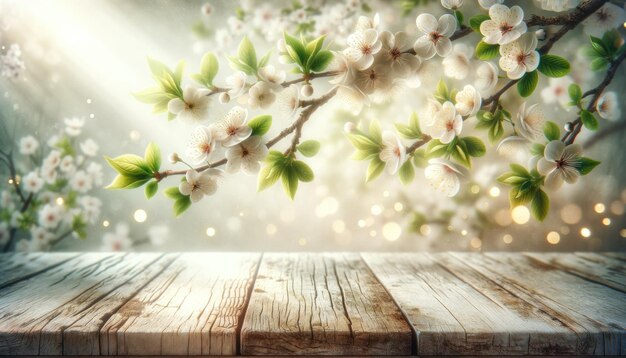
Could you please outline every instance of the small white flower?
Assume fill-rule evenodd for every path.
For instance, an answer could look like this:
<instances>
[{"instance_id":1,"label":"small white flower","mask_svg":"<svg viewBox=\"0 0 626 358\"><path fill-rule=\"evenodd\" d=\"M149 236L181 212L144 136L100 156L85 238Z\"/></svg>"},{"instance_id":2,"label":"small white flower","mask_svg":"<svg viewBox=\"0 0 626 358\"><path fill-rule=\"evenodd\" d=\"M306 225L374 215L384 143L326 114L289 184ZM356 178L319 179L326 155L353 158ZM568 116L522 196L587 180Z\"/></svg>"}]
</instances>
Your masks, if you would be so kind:
<instances>
[{"instance_id":1,"label":"small white flower","mask_svg":"<svg viewBox=\"0 0 626 358\"><path fill-rule=\"evenodd\" d=\"M334 78L329 81L332 84L337 84L342 85L349 86L353 85L356 77L357 70L355 65L348 56L341 52L333 52L334 56L330 67L333 71L337 73Z\"/></svg>"},{"instance_id":2,"label":"small white flower","mask_svg":"<svg viewBox=\"0 0 626 358\"><path fill-rule=\"evenodd\" d=\"M33 226L30 230L31 238L31 242L35 242L38 243L39 248L43 248L47 246L48 245L50 240L53 238L53 234L48 231L44 228L36 226Z\"/></svg>"},{"instance_id":3,"label":"small white flower","mask_svg":"<svg viewBox=\"0 0 626 358\"><path fill-rule=\"evenodd\" d=\"M382 136L383 138L383 148L378 156L385 164L385 168L388 173L392 175L398 172L399 169L405 160L406 154L405 148L397 134L392 131L385 131Z\"/></svg>"},{"instance_id":4,"label":"small white flower","mask_svg":"<svg viewBox=\"0 0 626 358\"><path fill-rule=\"evenodd\" d=\"M87 166L86 171L89 175L91 178L94 185L98 186L102 185L103 174L102 169L102 165L98 163L94 162L92 162Z\"/></svg>"},{"instance_id":5,"label":"small white flower","mask_svg":"<svg viewBox=\"0 0 626 358\"><path fill-rule=\"evenodd\" d=\"M523 137L529 141L533 141L542 134L543 126L545 122L545 118L543 112L537 103L527 107L525 101L520 107L517 116L513 119L515 126L515 130Z\"/></svg>"},{"instance_id":6,"label":"small white flower","mask_svg":"<svg viewBox=\"0 0 626 358\"><path fill-rule=\"evenodd\" d=\"M614 121L618 120L621 116L621 111L619 105L617 96L615 92L611 91L602 95L598 100L596 105L596 109L600 117L607 120Z\"/></svg>"},{"instance_id":7,"label":"small white flower","mask_svg":"<svg viewBox=\"0 0 626 358\"><path fill-rule=\"evenodd\" d=\"M148 232L148 237L152 245L157 246L162 246L167 240L170 233L169 227L165 225L159 225L157 226L153 226L148 229L147 234Z\"/></svg>"},{"instance_id":8,"label":"small white flower","mask_svg":"<svg viewBox=\"0 0 626 358\"><path fill-rule=\"evenodd\" d=\"M82 170L80 170L75 173L72 176L69 183L72 189L80 193L85 193L92 189L92 185L93 185L91 176L90 176Z\"/></svg>"},{"instance_id":9,"label":"small white flower","mask_svg":"<svg viewBox=\"0 0 626 358\"><path fill-rule=\"evenodd\" d=\"M39 225L45 228L50 229L54 229L62 219L62 211L61 207L55 205L45 204L38 214L38 221Z\"/></svg>"},{"instance_id":10,"label":"small white flower","mask_svg":"<svg viewBox=\"0 0 626 358\"><path fill-rule=\"evenodd\" d=\"M102 203L98 198L90 196L83 196L78 199L78 203L80 204L82 208L80 211L86 221L90 223L95 223L98 218L100 214L100 210Z\"/></svg>"},{"instance_id":11,"label":"small white flower","mask_svg":"<svg viewBox=\"0 0 626 358\"><path fill-rule=\"evenodd\" d=\"M435 53L442 57L446 57L450 53L452 46L449 37L453 35L456 30L457 22L456 18L452 15L448 14L444 14L437 20L433 15L424 13L419 15L416 19L416 23L418 30L424 35L417 39L413 46L417 56L425 59L429 59L433 57Z\"/></svg>"},{"instance_id":12,"label":"small white flower","mask_svg":"<svg viewBox=\"0 0 626 358\"><path fill-rule=\"evenodd\" d=\"M457 136L461 133L463 125L463 120L460 114L457 113L455 107L452 102L446 101L441 108L434 116L434 120L428 127L431 137L440 140L440 142L445 144L449 143Z\"/></svg>"},{"instance_id":13,"label":"small white flower","mask_svg":"<svg viewBox=\"0 0 626 358\"><path fill-rule=\"evenodd\" d=\"M523 19L524 13L521 7L517 6L509 8L504 5L496 4L488 8L490 19L482 22L480 26L480 31L484 38L484 42L490 44L498 44L502 45L510 43L514 41L527 31L527 26Z\"/></svg>"},{"instance_id":14,"label":"small white flower","mask_svg":"<svg viewBox=\"0 0 626 358\"><path fill-rule=\"evenodd\" d=\"M20 240L16 242L15 248L16 252L31 252L31 248L30 241L26 239L20 239Z\"/></svg>"},{"instance_id":15,"label":"small white flower","mask_svg":"<svg viewBox=\"0 0 626 358\"><path fill-rule=\"evenodd\" d=\"M536 49L537 43L537 39L535 33L526 33L517 40L500 46L500 51L501 57L499 61L499 64L502 69L507 72L507 76L511 79L520 79L525 73L534 71L538 67L540 59L539 53Z\"/></svg>"},{"instance_id":16,"label":"small white flower","mask_svg":"<svg viewBox=\"0 0 626 358\"><path fill-rule=\"evenodd\" d=\"M236 98L245 93L247 76L244 72L238 71L227 77L225 81L227 86L229 89L228 93L232 99Z\"/></svg>"},{"instance_id":17,"label":"small white flower","mask_svg":"<svg viewBox=\"0 0 626 358\"><path fill-rule=\"evenodd\" d=\"M102 238L103 245L101 249L103 251L113 251L115 252L126 251L132 248L133 244L132 240L129 236L129 229L127 224L123 223L120 223L116 225L115 233L105 233Z\"/></svg>"},{"instance_id":18,"label":"small white flower","mask_svg":"<svg viewBox=\"0 0 626 358\"><path fill-rule=\"evenodd\" d=\"M549 78L549 85L542 89L541 94L543 101L547 104L551 104L557 102L563 105L569 102L568 88L571 83L573 83L572 79L568 76L557 78Z\"/></svg>"},{"instance_id":19,"label":"small white flower","mask_svg":"<svg viewBox=\"0 0 626 358\"><path fill-rule=\"evenodd\" d=\"M377 65L367 69L356 73L355 85L359 91L367 95L372 94L376 91L384 90L388 88L392 83L389 70L389 67L382 65Z\"/></svg>"},{"instance_id":20,"label":"small white flower","mask_svg":"<svg viewBox=\"0 0 626 358\"><path fill-rule=\"evenodd\" d=\"M210 16L213 12L214 9L210 3L206 3L202 5L201 9L201 13L206 16Z\"/></svg>"},{"instance_id":21,"label":"small white flower","mask_svg":"<svg viewBox=\"0 0 626 358\"><path fill-rule=\"evenodd\" d=\"M504 0L478 0L480 6L484 9L489 10L491 6L495 5L496 4L502 4Z\"/></svg>"},{"instance_id":22,"label":"small white flower","mask_svg":"<svg viewBox=\"0 0 626 358\"><path fill-rule=\"evenodd\" d=\"M444 8L452 10L457 10L462 6L464 1L462 0L441 0L441 3Z\"/></svg>"},{"instance_id":23,"label":"small white flower","mask_svg":"<svg viewBox=\"0 0 626 358\"><path fill-rule=\"evenodd\" d=\"M482 99L479 92L471 85L465 85L463 89L456 94L455 99L456 101L455 108L461 116L471 116L476 114L480 109L482 103Z\"/></svg>"},{"instance_id":24,"label":"small white flower","mask_svg":"<svg viewBox=\"0 0 626 358\"><path fill-rule=\"evenodd\" d=\"M85 121L83 118L73 117L71 118L66 118L65 117L64 122L66 126L65 131L69 136L77 136L81 134L82 128L84 125Z\"/></svg>"},{"instance_id":25,"label":"small white flower","mask_svg":"<svg viewBox=\"0 0 626 358\"><path fill-rule=\"evenodd\" d=\"M223 146L227 147L235 145L248 138L252 134L252 129L247 124L247 119L248 113L247 109L237 106L230 110L222 121L217 124L214 132L216 140L220 141Z\"/></svg>"},{"instance_id":26,"label":"small white flower","mask_svg":"<svg viewBox=\"0 0 626 358\"><path fill-rule=\"evenodd\" d=\"M58 174L55 168L49 168L45 166L41 168L41 176L45 183L49 184L53 184L57 181Z\"/></svg>"},{"instance_id":27,"label":"small white flower","mask_svg":"<svg viewBox=\"0 0 626 358\"><path fill-rule=\"evenodd\" d=\"M181 194L190 196L191 202L197 202L202 199L206 195L208 196L214 194L217 190L217 180L221 175L221 171L214 169L208 169L200 173L195 170L188 170L186 173L186 180L180 183L179 190Z\"/></svg>"},{"instance_id":28,"label":"small white flower","mask_svg":"<svg viewBox=\"0 0 626 358\"><path fill-rule=\"evenodd\" d=\"M57 150L52 150L44 160L43 162L43 166L48 169L54 169L58 167L60 165L61 161L61 152Z\"/></svg>"},{"instance_id":29,"label":"small white flower","mask_svg":"<svg viewBox=\"0 0 626 358\"><path fill-rule=\"evenodd\" d=\"M22 182L24 186L24 191L28 192L29 193L36 193L40 191L43 187L44 183L44 181L35 171L28 173L23 179L22 177Z\"/></svg>"},{"instance_id":30,"label":"small white flower","mask_svg":"<svg viewBox=\"0 0 626 358\"><path fill-rule=\"evenodd\" d=\"M496 86L498 81L498 67L490 62L482 62L478 67L476 71L476 77L475 81L476 87L480 90L485 92L489 92L493 90Z\"/></svg>"},{"instance_id":31,"label":"small white flower","mask_svg":"<svg viewBox=\"0 0 626 358\"><path fill-rule=\"evenodd\" d=\"M296 111L299 106L300 102L299 95L300 97L300 92L297 85L292 84L280 93L277 98L276 105L277 110L288 117L292 115Z\"/></svg>"},{"instance_id":32,"label":"small white flower","mask_svg":"<svg viewBox=\"0 0 626 358\"><path fill-rule=\"evenodd\" d=\"M464 179L468 174L466 169L450 161L442 159L430 159L427 166L424 171L426 179L429 180L431 186L445 195L449 197L452 197L456 195L460 189L461 179Z\"/></svg>"},{"instance_id":33,"label":"small white flower","mask_svg":"<svg viewBox=\"0 0 626 358\"><path fill-rule=\"evenodd\" d=\"M385 31L381 33L379 37L382 44L382 48L376 57L381 59L383 63L389 64L391 70L399 76L404 77L411 73L415 72L421 65L421 59L407 52L412 48L410 37L404 32L398 32L394 34L388 31Z\"/></svg>"},{"instance_id":34,"label":"small white flower","mask_svg":"<svg viewBox=\"0 0 626 358\"><path fill-rule=\"evenodd\" d=\"M448 77L460 80L462 80L466 78L470 71L471 65L471 59L473 55L473 49L467 45L462 43L459 43L454 45L451 53L443 59L442 63L444 67L444 74Z\"/></svg>"},{"instance_id":35,"label":"small white flower","mask_svg":"<svg viewBox=\"0 0 626 358\"><path fill-rule=\"evenodd\" d=\"M379 39L378 32L373 29L366 29L368 30L359 31L349 36L347 40L348 47L344 52L352 62L354 62L357 69L362 70L369 68L374 62L374 55L380 51L382 44Z\"/></svg>"},{"instance_id":36,"label":"small white flower","mask_svg":"<svg viewBox=\"0 0 626 358\"><path fill-rule=\"evenodd\" d=\"M74 159L71 155L67 155L62 158L62 159L59 165L59 169L64 173L68 175L71 175L76 169L76 167L74 163Z\"/></svg>"},{"instance_id":37,"label":"small white flower","mask_svg":"<svg viewBox=\"0 0 626 358\"><path fill-rule=\"evenodd\" d=\"M248 103L252 109L258 108L265 109L272 105L276 99L276 95L272 92L272 88L267 82L263 81L259 81L250 88L249 92Z\"/></svg>"},{"instance_id":38,"label":"small white flower","mask_svg":"<svg viewBox=\"0 0 626 358\"><path fill-rule=\"evenodd\" d=\"M87 139L87 140L81 143L80 146L82 152L87 156L92 157L96 156L99 149L98 145L95 141L91 139Z\"/></svg>"},{"instance_id":39,"label":"small white flower","mask_svg":"<svg viewBox=\"0 0 626 358\"><path fill-rule=\"evenodd\" d=\"M545 176L545 180L544 184L547 188L555 190L561 187L564 181L568 183L574 183L580 175L578 167L580 163L580 156L582 152L582 147L578 144L571 144L566 146L561 140L553 140L546 145L544 152L544 157L540 159L537 164L537 169L540 174Z\"/></svg>"},{"instance_id":40,"label":"small white flower","mask_svg":"<svg viewBox=\"0 0 626 358\"><path fill-rule=\"evenodd\" d=\"M208 161L212 153L214 152L216 144L215 137L215 126L212 125L207 127L202 126L195 128L190 137L186 152L186 155L196 164Z\"/></svg>"},{"instance_id":41,"label":"small white flower","mask_svg":"<svg viewBox=\"0 0 626 358\"><path fill-rule=\"evenodd\" d=\"M187 86L183 92L183 99L175 98L169 101L168 106L168 111L182 120L194 122L203 120L207 118L210 102L210 98L208 95L209 91L205 89L201 89L191 86Z\"/></svg>"},{"instance_id":42,"label":"small white flower","mask_svg":"<svg viewBox=\"0 0 626 358\"><path fill-rule=\"evenodd\" d=\"M39 142L32 136L31 135L21 138L20 143L20 153L24 155L32 155L36 152L39 147Z\"/></svg>"},{"instance_id":43,"label":"small white flower","mask_svg":"<svg viewBox=\"0 0 626 358\"><path fill-rule=\"evenodd\" d=\"M585 33L592 36L601 37L606 32L621 26L626 20L626 11L622 8L609 2L605 4L597 11L585 19L582 23L584 25L583 29Z\"/></svg>"},{"instance_id":44,"label":"small white flower","mask_svg":"<svg viewBox=\"0 0 626 358\"><path fill-rule=\"evenodd\" d=\"M263 141L261 136L252 136L240 143L227 149L225 155L227 159L226 168L226 172L231 173L237 172L240 168L247 174L256 174L260 170L260 166L259 162L265 158L268 152L268 148Z\"/></svg>"},{"instance_id":45,"label":"small white flower","mask_svg":"<svg viewBox=\"0 0 626 358\"><path fill-rule=\"evenodd\" d=\"M372 18L365 16L360 16L357 21L356 27L356 31L364 31L370 29L377 29L378 26L380 22L380 16L377 12Z\"/></svg>"},{"instance_id":46,"label":"small white flower","mask_svg":"<svg viewBox=\"0 0 626 358\"><path fill-rule=\"evenodd\" d=\"M286 78L286 73L283 71L277 70L274 66L270 65L261 68L257 71L261 80L265 81L272 89L272 90L277 92L283 89L282 84Z\"/></svg>"}]
</instances>

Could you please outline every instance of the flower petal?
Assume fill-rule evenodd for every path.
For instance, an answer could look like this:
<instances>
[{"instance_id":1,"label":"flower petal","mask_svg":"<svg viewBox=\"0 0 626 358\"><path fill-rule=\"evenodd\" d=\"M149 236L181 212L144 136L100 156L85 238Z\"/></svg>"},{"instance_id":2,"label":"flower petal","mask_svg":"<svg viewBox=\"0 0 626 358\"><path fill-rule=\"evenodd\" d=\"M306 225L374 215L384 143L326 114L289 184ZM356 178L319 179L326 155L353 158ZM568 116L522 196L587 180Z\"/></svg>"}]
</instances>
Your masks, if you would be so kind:
<instances>
[{"instance_id":1,"label":"flower petal","mask_svg":"<svg viewBox=\"0 0 626 358\"><path fill-rule=\"evenodd\" d=\"M437 31L441 36L449 37L453 35L456 30L457 24L457 19L453 15L449 14L445 14L440 17L438 21Z\"/></svg>"},{"instance_id":2,"label":"flower petal","mask_svg":"<svg viewBox=\"0 0 626 358\"><path fill-rule=\"evenodd\" d=\"M421 13L416 19L416 25L419 31L425 34L429 34L432 32L436 31L438 26L438 22L436 18L432 15L427 13Z\"/></svg>"},{"instance_id":3,"label":"flower petal","mask_svg":"<svg viewBox=\"0 0 626 358\"><path fill-rule=\"evenodd\" d=\"M416 55L426 60L431 58L435 55L436 51L435 46L431 40L426 36L422 36L416 40L413 46Z\"/></svg>"},{"instance_id":4,"label":"flower petal","mask_svg":"<svg viewBox=\"0 0 626 358\"><path fill-rule=\"evenodd\" d=\"M559 140L553 140L547 144L544 150L544 156L547 160L555 162L558 160L561 160L565 149L565 144Z\"/></svg>"},{"instance_id":5,"label":"flower petal","mask_svg":"<svg viewBox=\"0 0 626 358\"><path fill-rule=\"evenodd\" d=\"M449 38L445 37L444 38L440 38L437 42L435 46L437 54L442 57L446 57L451 52L452 48L452 44Z\"/></svg>"}]
</instances>

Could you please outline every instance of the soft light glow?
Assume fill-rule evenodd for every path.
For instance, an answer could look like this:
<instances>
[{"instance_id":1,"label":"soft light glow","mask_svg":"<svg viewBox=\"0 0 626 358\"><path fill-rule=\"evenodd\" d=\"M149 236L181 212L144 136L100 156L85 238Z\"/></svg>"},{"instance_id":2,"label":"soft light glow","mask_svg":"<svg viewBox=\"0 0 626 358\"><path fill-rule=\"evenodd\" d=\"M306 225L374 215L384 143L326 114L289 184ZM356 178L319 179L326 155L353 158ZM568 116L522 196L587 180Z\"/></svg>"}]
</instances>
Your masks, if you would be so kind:
<instances>
[{"instance_id":1,"label":"soft light glow","mask_svg":"<svg viewBox=\"0 0 626 358\"><path fill-rule=\"evenodd\" d=\"M605 218L602 220L602 224L606 226L612 225L611 224L611 219L607 217L608 218Z\"/></svg>"},{"instance_id":2,"label":"soft light glow","mask_svg":"<svg viewBox=\"0 0 626 358\"><path fill-rule=\"evenodd\" d=\"M496 223L501 226L507 226L511 224L512 220L509 209L502 209L497 211L494 217Z\"/></svg>"},{"instance_id":3,"label":"soft light glow","mask_svg":"<svg viewBox=\"0 0 626 358\"><path fill-rule=\"evenodd\" d=\"M494 186L489 190L489 194L493 197L498 197L500 194L500 190L499 188Z\"/></svg>"},{"instance_id":4,"label":"soft light glow","mask_svg":"<svg viewBox=\"0 0 626 358\"><path fill-rule=\"evenodd\" d=\"M104 227L108 227L110 226L110 222L108 220L104 220L102 223L103 228Z\"/></svg>"},{"instance_id":5,"label":"soft light glow","mask_svg":"<svg viewBox=\"0 0 626 358\"><path fill-rule=\"evenodd\" d=\"M473 249L477 249L481 248L482 244L482 240L476 237L475 237L470 240L470 245Z\"/></svg>"},{"instance_id":6,"label":"soft light glow","mask_svg":"<svg viewBox=\"0 0 626 358\"><path fill-rule=\"evenodd\" d=\"M621 229L620 231L620 235L622 238L626 238L626 229Z\"/></svg>"},{"instance_id":7,"label":"soft light glow","mask_svg":"<svg viewBox=\"0 0 626 358\"><path fill-rule=\"evenodd\" d=\"M266 229L266 233L270 236L276 235L277 229L276 225L269 223L271 224L267 224Z\"/></svg>"},{"instance_id":8,"label":"soft light glow","mask_svg":"<svg viewBox=\"0 0 626 358\"><path fill-rule=\"evenodd\" d=\"M568 224L576 224L581 220L582 216L582 211L578 205L574 204L568 204L563 207L560 212L561 219Z\"/></svg>"},{"instance_id":9,"label":"soft light glow","mask_svg":"<svg viewBox=\"0 0 626 358\"><path fill-rule=\"evenodd\" d=\"M594 207L594 211L597 213L604 213L606 209L605 205L602 203L596 203Z\"/></svg>"},{"instance_id":10,"label":"soft light glow","mask_svg":"<svg viewBox=\"0 0 626 358\"><path fill-rule=\"evenodd\" d=\"M339 206L339 202L333 197L325 197L315 209L316 216L321 218L335 214L338 210Z\"/></svg>"},{"instance_id":11,"label":"soft light glow","mask_svg":"<svg viewBox=\"0 0 626 358\"><path fill-rule=\"evenodd\" d=\"M591 230L589 228L585 227L582 227L580 231L581 236L583 236L585 238L589 238L591 235Z\"/></svg>"},{"instance_id":12,"label":"soft light glow","mask_svg":"<svg viewBox=\"0 0 626 358\"><path fill-rule=\"evenodd\" d=\"M372 215L377 216L381 214L383 210L382 206L378 205L373 205L370 210Z\"/></svg>"},{"instance_id":13,"label":"soft light glow","mask_svg":"<svg viewBox=\"0 0 626 358\"><path fill-rule=\"evenodd\" d=\"M205 232L208 237L214 237L216 233L216 232L215 228L211 227L208 227Z\"/></svg>"},{"instance_id":14,"label":"soft light glow","mask_svg":"<svg viewBox=\"0 0 626 358\"><path fill-rule=\"evenodd\" d=\"M530 217L530 213L528 209L524 206L517 206L512 210L511 215L514 222L521 225L521 224L525 224L529 221Z\"/></svg>"},{"instance_id":15,"label":"soft light glow","mask_svg":"<svg viewBox=\"0 0 626 358\"><path fill-rule=\"evenodd\" d=\"M298 240L298 244L301 246L305 246L307 245L307 241L306 238L303 237Z\"/></svg>"},{"instance_id":16,"label":"soft light glow","mask_svg":"<svg viewBox=\"0 0 626 358\"><path fill-rule=\"evenodd\" d=\"M357 224L360 228L364 228L366 225L366 221L362 219L360 219Z\"/></svg>"},{"instance_id":17,"label":"soft light glow","mask_svg":"<svg viewBox=\"0 0 626 358\"><path fill-rule=\"evenodd\" d=\"M398 212L402 211L403 209L403 204L399 202L396 202L394 205L394 210Z\"/></svg>"},{"instance_id":18,"label":"soft light glow","mask_svg":"<svg viewBox=\"0 0 626 358\"><path fill-rule=\"evenodd\" d=\"M464 229L461 231L461 235L464 236L466 236L468 233L468 231Z\"/></svg>"},{"instance_id":19,"label":"soft light glow","mask_svg":"<svg viewBox=\"0 0 626 358\"><path fill-rule=\"evenodd\" d=\"M142 223L146 221L147 217L147 213L143 209L139 209L135 211L133 216L135 221L139 223Z\"/></svg>"},{"instance_id":20,"label":"soft light glow","mask_svg":"<svg viewBox=\"0 0 626 358\"><path fill-rule=\"evenodd\" d=\"M474 184L470 188L471 193L476 194L478 194L480 192L480 188L479 186Z\"/></svg>"},{"instance_id":21,"label":"soft light glow","mask_svg":"<svg viewBox=\"0 0 626 358\"><path fill-rule=\"evenodd\" d=\"M555 245L559 243L560 241L560 235L558 232L552 231L547 234L546 238L548 242L549 243Z\"/></svg>"},{"instance_id":22,"label":"soft light glow","mask_svg":"<svg viewBox=\"0 0 626 358\"><path fill-rule=\"evenodd\" d=\"M424 224L420 226L420 233L425 236L428 236L431 232L431 227L428 225L426 224Z\"/></svg>"},{"instance_id":23,"label":"soft light glow","mask_svg":"<svg viewBox=\"0 0 626 358\"><path fill-rule=\"evenodd\" d=\"M141 135L138 130L132 130L131 132L130 130L129 136L131 140L136 141L140 139Z\"/></svg>"},{"instance_id":24,"label":"soft light glow","mask_svg":"<svg viewBox=\"0 0 626 358\"><path fill-rule=\"evenodd\" d=\"M385 239L392 242L398 240L400 237L402 233L402 229L398 223L394 222L389 222L385 224L384 223L382 230L382 234Z\"/></svg>"},{"instance_id":25,"label":"soft light glow","mask_svg":"<svg viewBox=\"0 0 626 358\"><path fill-rule=\"evenodd\" d=\"M377 234L378 233L374 230L371 230L373 231L369 231L371 232L369 233L371 237L375 237Z\"/></svg>"},{"instance_id":26,"label":"soft light glow","mask_svg":"<svg viewBox=\"0 0 626 358\"><path fill-rule=\"evenodd\" d=\"M345 222L342 220L335 220L332 225L333 231L335 231L337 233L342 233L345 231L346 227Z\"/></svg>"},{"instance_id":27,"label":"soft light glow","mask_svg":"<svg viewBox=\"0 0 626 358\"><path fill-rule=\"evenodd\" d=\"M625 207L623 203L617 200L611 203L611 207L610 208L612 213L616 215L623 215L625 212Z\"/></svg>"},{"instance_id":28,"label":"soft light glow","mask_svg":"<svg viewBox=\"0 0 626 358\"><path fill-rule=\"evenodd\" d=\"M87 104L91 104L92 103L92 99L88 98L86 101Z\"/></svg>"},{"instance_id":29,"label":"soft light glow","mask_svg":"<svg viewBox=\"0 0 626 358\"><path fill-rule=\"evenodd\" d=\"M55 201L57 205L60 205L58 206L64 205L64 201L63 197L57 197Z\"/></svg>"},{"instance_id":30,"label":"soft light glow","mask_svg":"<svg viewBox=\"0 0 626 358\"><path fill-rule=\"evenodd\" d=\"M505 244L511 244L513 242L513 238L512 235L508 234L505 234L502 239Z\"/></svg>"}]
</instances>

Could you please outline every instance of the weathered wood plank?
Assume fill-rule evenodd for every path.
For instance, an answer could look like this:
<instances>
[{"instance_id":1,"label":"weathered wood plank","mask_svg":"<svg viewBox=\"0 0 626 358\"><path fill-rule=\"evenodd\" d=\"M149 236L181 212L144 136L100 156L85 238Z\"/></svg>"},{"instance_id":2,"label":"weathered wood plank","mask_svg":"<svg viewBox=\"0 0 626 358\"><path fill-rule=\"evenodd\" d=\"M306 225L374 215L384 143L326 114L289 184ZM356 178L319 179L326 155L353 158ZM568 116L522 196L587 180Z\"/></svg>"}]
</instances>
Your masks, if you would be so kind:
<instances>
[{"instance_id":1,"label":"weathered wood plank","mask_svg":"<svg viewBox=\"0 0 626 358\"><path fill-rule=\"evenodd\" d=\"M588 280L593 281L626 293L626 262L594 253L579 253L573 254L551 253L527 253L526 255L547 264L552 265L560 269Z\"/></svg>"},{"instance_id":2,"label":"weathered wood plank","mask_svg":"<svg viewBox=\"0 0 626 358\"><path fill-rule=\"evenodd\" d=\"M491 355L577 353L575 349L577 338L574 332L553 321L550 317L517 297L505 291L483 276L445 255L392 253L394 254L362 254L370 268L391 294L402 309L415 329L417 337L417 355L455 355L482 354Z\"/></svg>"},{"instance_id":3,"label":"weathered wood plank","mask_svg":"<svg viewBox=\"0 0 626 358\"><path fill-rule=\"evenodd\" d=\"M611 288L582 279L554 267L518 254L503 253L479 255L453 253L457 258L487 277L508 291L545 311L555 319L576 332L580 336L581 344L578 351L599 355L608 354L620 354L626 334L624 327L626 322L626 295Z\"/></svg>"},{"instance_id":4,"label":"weathered wood plank","mask_svg":"<svg viewBox=\"0 0 626 358\"><path fill-rule=\"evenodd\" d=\"M412 332L402 314L383 287L375 278L357 254L266 254L262 261L241 332L241 353L245 355L286 355L290 354L311 355L407 355L411 353Z\"/></svg>"},{"instance_id":5,"label":"weathered wood plank","mask_svg":"<svg viewBox=\"0 0 626 358\"><path fill-rule=\"evenodd\" d=\"M64 353L64 350L72 351L81 350L71 346L72 341L64 342L64 329L96 310L103 316L110 314L119 306L119 301L127 299L134 293L133 289L137 284L136 280L143 282L156 275L163 262L159 262L161 254L85 254L43 273L0 290L0 354L29 354L56 355ZM80 340L78 344L82 345L84 341Z\"/></svg>"},{"instance_id":6,"label":"weathered wood plank","mask_svg":"<svg viewBox=\"0 0 626 358\"><path fill-rule=\"evenodd\" d=\"M10 254L0 254L0 289L21 280L29 278L46 270L61 264L68 260L77 257L79 253L60 253L52 255L44 253L12 253Z\"/></svg>"},{"instance_id":7,"label":"weathered wood plank","mask_svg":"<svg viewBox=\"0 0 626 358\"><path fill-rule=\"evenodd\" d=\"M134 298L123 305L101 328L100 341L101 354L106 355L233 355L237 353L237 333L247 302L261 254L213 253L199 253L197 254L182 254L156 279L138 292Z\"/></svg>"}]
</instances>

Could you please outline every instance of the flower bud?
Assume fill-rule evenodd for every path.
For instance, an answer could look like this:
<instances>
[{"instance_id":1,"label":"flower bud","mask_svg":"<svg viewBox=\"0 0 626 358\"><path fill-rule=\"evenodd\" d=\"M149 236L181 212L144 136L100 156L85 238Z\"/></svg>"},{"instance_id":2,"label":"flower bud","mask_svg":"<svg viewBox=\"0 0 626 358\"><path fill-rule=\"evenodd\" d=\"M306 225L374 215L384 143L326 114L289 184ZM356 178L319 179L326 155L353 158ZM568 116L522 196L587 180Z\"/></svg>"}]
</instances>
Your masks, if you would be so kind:
<instances>
[{"instance_id":1,"label":"flower bud","mask_svg":"<svg viewBox=\"0 0 626 358\"><path fill-rule=\"evenodd\" d=\"M169 155L169 160L171 164L175 164L181 160L178 154L174 152Z\"/></svg>"},{"instance_id":2,"label":"flower bud","mask_svg":"<svg viewBox=\"0 0 626 358\"><path fill-rule=\"evenodd\" d=\"M542 28L536 31L535 30L535 34L537 38L539 41L543 41L546 37L546 33L544 29L543 30Z\"/></svg>"},{"instance_id":3,"label":"flower bud","mask_svg":"<svg viewBox=\"0 0 626 358\"><path fill-rule=\"evenodd\" d=\"M344 125L344 131L347 133L351 133L355 131L356 130L356 126L355 123L351 122L346 122Z\"/></svg>"},{"instance_id":4,"label":"flower bud","mask_svg":"<svg viewBox=\"0 0 626 358\"><path fill-rule=\"evenodd\" d=\"M573 126L572 122L566 122L564 126L564 130L567 132L572 132L573 128Z\"/></svg>"},{"instance_id":5,"label":"flower bud","mask_svg":"<svg viewBox=\"0 0 626 358\"><path fill-rule=\"evenodd\" d=\"M305 97L310 97L314 92L314 91L313 87L309 84L305 85L301 88L301 95Z\"/></svg>"},{"instance_id":6,"label":"flower bud","mask_svg":"<svg viewBox=\"0 0 626 358\"><path fill-rule=\"evenodd\" d=\"M213 11L213 7L209 3L205 3L202 7L201 10L202 14L206 16L210 16L211 15Z\"/></svg>"},{"instance_id":7,"label":"flower bud","mask_svg":"<svg viewBox=\"0 0 626 358\"><path fill-rule=\"evenodd\" d=\"M230 95L226 92L224 92L220 94L219 99L220 103L225 104L229 102L231 98L230 99Z\"/></svg>"}]
</instances>

